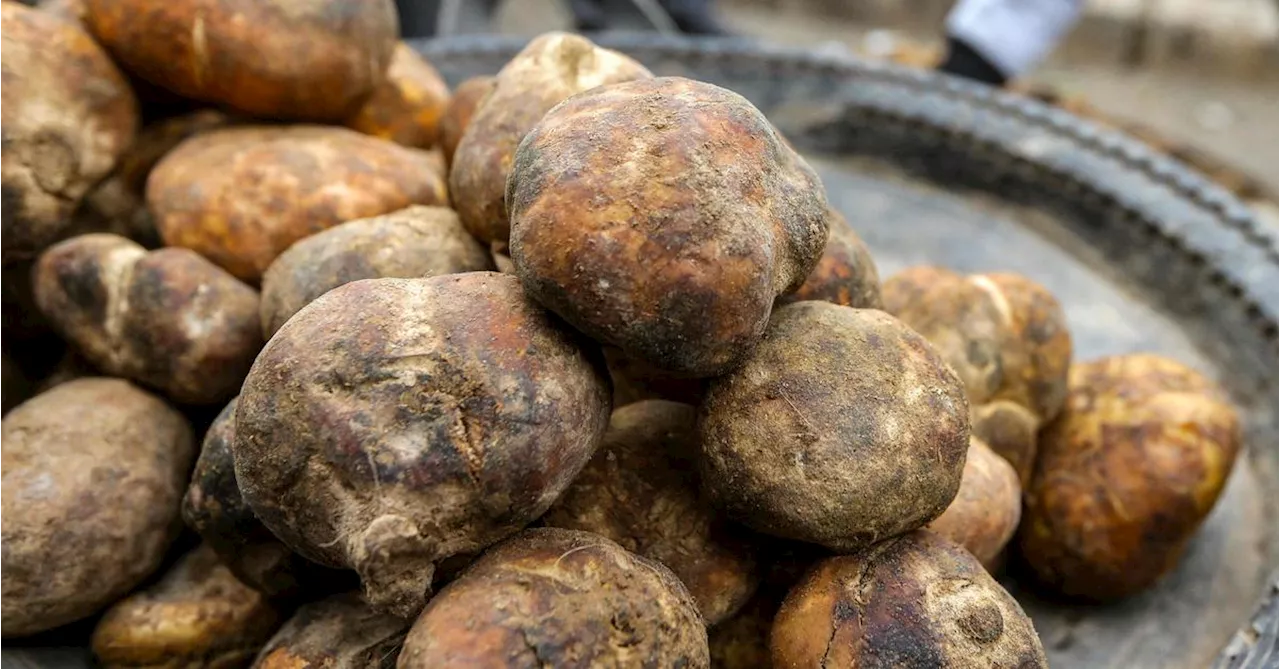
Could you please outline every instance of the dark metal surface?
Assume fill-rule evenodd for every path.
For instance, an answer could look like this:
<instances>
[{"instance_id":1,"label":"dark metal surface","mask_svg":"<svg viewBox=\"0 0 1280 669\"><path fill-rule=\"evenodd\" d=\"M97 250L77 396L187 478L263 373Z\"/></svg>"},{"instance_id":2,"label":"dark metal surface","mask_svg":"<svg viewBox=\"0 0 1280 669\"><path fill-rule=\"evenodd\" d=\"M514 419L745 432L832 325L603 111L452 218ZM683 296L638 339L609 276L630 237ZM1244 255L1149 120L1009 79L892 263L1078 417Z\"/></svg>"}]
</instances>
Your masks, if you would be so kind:
<instances>
[{"instance_id":1,"label":"dark metal surface","mask_svg":"<svg viewBox=\"0 0 1280 669\"><path fill-rule=\"evenodd\" d=\"M1153 351L1176 358L1213 376L1229 389L1245 420L1247 443L1222 499L1175 571L1150 591L1116 605L1090 607L1045 601L1008 583L1035 621L1054 667L1275 667L1277 658L1275 565L1277 556L1277 235L1232 196L1183 166L1126 137L1038 103L926 73L876 63L726 42L691 41L650 35L613 35L597 41L636 56L657 73L687 76L726 86L750 98L813 163L822 175L831 200L872 247L884 277L907 265L930 262L969 271L1003 269L1021 272L1048 286L1064 303L1079 359L1133 351ZM523 44L521 39L460 37L415 44L453 85L471 75L495 73ZM48 649L84 643L85 623L68 632L46 635L35 643L5 643L2 667L85 667L85 651Z\"/></svg>"},{"instance_id":2,"label":"dark metal surface","mask_svg":"<svg viewBox=\"0 0 1280 669\"><path fill-rule=\"evenodd\" d=\"M1280 298L1276 234L1233 196L1190 169L1134 140L1038 102L930 73L878 63L733 42L709 42L640 34L605 36L596 41L631 54L660 75L688 76L732 88L760 107L821 172L831 199L872 247L884 277L909 264L929 262L966 270L1020 271L1049 287L1065 304L1079 358L1149 350L1174 357L1215 377L1230 390L1245 419L1248 445L1217 508L1193 541L1179 568L1150 591L1119 604L1093 607L1052 602L1009 584L1036 621L1054 666L1105 667L1269 667L1276 659L1277 455L1277 309ZM421 42L416 45L453 84L473 75L495 73L524 43L519 39L484 36Z\"/></svg>"}]
</instances>

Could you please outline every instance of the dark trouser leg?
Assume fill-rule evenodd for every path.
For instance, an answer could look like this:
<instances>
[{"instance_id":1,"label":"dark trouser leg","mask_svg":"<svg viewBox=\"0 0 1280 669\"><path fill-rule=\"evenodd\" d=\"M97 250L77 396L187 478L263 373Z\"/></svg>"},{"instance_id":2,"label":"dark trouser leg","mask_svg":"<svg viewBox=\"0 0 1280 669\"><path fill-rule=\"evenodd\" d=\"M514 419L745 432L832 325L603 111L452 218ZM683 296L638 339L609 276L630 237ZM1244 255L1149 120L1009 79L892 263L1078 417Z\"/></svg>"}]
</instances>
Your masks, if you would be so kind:
<instances>
[{"instance_id":1,"label":"dark trouser leg","mask_svg":"<svg viewBox=\"0 0 1280 669\"><path fill-rule=\"evenodd\" d=\"M596 32L605 30L608 26L608 18L604 9L599 0L569 0L569 6L574 18L575 30L582 32Z\"/></svg>"},{"instance_id":2,"label":"dark trouser leg","mask_svg":"<svg viewBox=\"0 0 1280 669\"><path fill-rule=\"evenodd\" d=\"M719 20L715 13L713 0L660 0L660 4L669 14L671 18L682 32L698 35L728 35L733 34Z\"/></svg>"},{"instance_id":3,"label":"dark trouser leg","mask_svg":"<svg viewBox=\"0 0 1280 669\"><path fill-rule=\"evenodd\" d=\"M405 38L431 37L437 33L437 19L440 7L440 0L396 0L396 5L399 16L401 36Z\"/></svg>"},{"instance_id":4,"label":"dark trouser leg","mask_svg":"<svg viewBox=\"0 0 1280 669\"><path fill-rule=\"evenodd\" d=\"M1006 76L984 57L963 41L948 37L948 51L945 61L938 67L940 71L995 86L1003 86L1006 81Z\"/></svg>"},{"instance_id":5,"label":"dark trouser leg","mask_svg":"<svg viewBox=\"0 0 1280 669\"><path fill-rule=\"evenodd\" d=\"M395 0L400 19L401 32L402 38L433 37L440 33L443 28L451 34L469 34L489 31L493 17L501 0ZM447 16L443 11L447 4L453 12ZM447 18L450 24L442 26L441 21Z\"/></svg>"}]
</instances>

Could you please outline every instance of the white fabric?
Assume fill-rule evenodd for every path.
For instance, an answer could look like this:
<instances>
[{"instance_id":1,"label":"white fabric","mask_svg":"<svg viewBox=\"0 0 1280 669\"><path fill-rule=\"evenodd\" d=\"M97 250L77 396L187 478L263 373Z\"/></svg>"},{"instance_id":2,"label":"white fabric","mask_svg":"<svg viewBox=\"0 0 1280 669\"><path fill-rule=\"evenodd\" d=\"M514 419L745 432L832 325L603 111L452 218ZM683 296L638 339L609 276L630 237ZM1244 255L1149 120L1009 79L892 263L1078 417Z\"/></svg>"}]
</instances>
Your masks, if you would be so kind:
<instances>
[{"instance_id":1,"label":"white fabric","mask_svg":"<svg viewBox=\"0 0 1280 669\"><path fill-rule=\"evenodd\" d=\"M1018 77L1037 65L1053 48L1078 19L1083 8L1084 0L959 0L947 17L946 27L949 36L961 40L983 56L1009 78Z\"/></svg>"}]
</instances>

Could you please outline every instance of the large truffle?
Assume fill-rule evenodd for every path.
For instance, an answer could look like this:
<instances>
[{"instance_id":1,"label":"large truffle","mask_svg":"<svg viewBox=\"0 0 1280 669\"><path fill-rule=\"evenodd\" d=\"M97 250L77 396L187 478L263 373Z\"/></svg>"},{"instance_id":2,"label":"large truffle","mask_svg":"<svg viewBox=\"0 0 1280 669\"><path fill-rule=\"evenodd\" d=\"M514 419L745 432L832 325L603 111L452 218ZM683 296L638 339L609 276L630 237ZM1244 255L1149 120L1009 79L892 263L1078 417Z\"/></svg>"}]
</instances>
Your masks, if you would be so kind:
<instances>
[{"instance_id":1,"label":"large truffle","mask_svg":"<svg viewBox=\"0 0 1280 669\"><path fill-rule=\"evenodd\" d=\"M1025 507L1018 541L1022 557L1043 584L1068 596L1107 601L1132 594L1153 584L1177 564L1192 536L1213 507L1227 481L1241 444L1239 418L1221 390L1211 381L1180 363L1153 355L1138 354L1105 358L1072 366L1065 411L1044 433L1034 475L1025 495Z\"/></svg>"},{"instance_id":2,"label":"large truffle","mask_svg":"<svg viewBox=\"0 0 1280 669\"><path fill-rule=\"evenodd\" d=\"M178 514L181 491L194 454L191 430L181 414L156 397L120 379L86 378L59 385L13 409L3 418L0 455L3 484L3 597L3 635L13 637L44 631L94 614L138 585L157 568L181 525Z\"/></svg>"},{"instance_id":3,"label":"large truffle","mask_svg":"<svg viewBox=\"0 0 1280 669\"><path fill-rule=\"evenodd\" d=\"M268 127L256 126L231 128L205 133L183 142L157 165L149 177L146 197L164 244L191 248L241 279L256 282L274 259L296 241L346 221L388 213L415 204L446 204L447 194L436 156L342 128L311 126Z\"/></svg>"},{"instance_id":4,"label":"large truffle","mask_svg":"<svg viewBox=\"0 0 1280 669\"><path fill-rule=\"evenodd\" d=\"M511 257L526 288L535 298L587 334L657 366L691 375L712 376L725 373L742 362L763 335L775 297L800 286L818 261L827 240L828 209L822 184L804 160L784 145L767 119L743 97L713 85L672 77L603 86L567 100L548 113L518 147L509 183L506 203L512 216Z\"/></svg>"},{"instance_id":5,"label":"large truffle","mask_svg":"<svg viewBox=\"0 0 1280 669\"><path fill-rule=\"evenodd\" d=\"M493 87L471 117L452 154L449 184L455 207L468 230L482 242L506 242L509 234L508 211L503 201L517 145L551 108L572 95L603 85L652 76L642 65L620 53L598 47L584 37L562 33L549 33L534 39L501 70L494 80Z\"/></svg>"},{"instance_id":6,"label":"large truffle","mask_svg":"<svg viewBox=\"0 0 1280 669\"><path fill-rule=\"evenodd\" d=\"M182 96L229 107L257 117L338 122L352 113L382 82L396 44L398 23L393 0L257 0L248 3L235 0L166 0L87 0L87 24L125 69L143 79Z\"/></svg>"},{"instance_id":7,"label":"large truffle","mask_svg":"<svg viewBox=\"0 0 1280 669\"><path fill-rule=\"evenodd\" d=\"M696 411L692 406L653 399L616 409L603 441L594 458L542 519L549 526L594 532L619 543L628 550L661 563L671 569L690 591L708 625L713 625L732 615L752 594L759 579L754 546L743 529L730 525L698 492L696 461L699 449L695 427Z\"/></svg>"},{"instance_id":8,"label":"large truffle","mask_svg":"<svg viewBox=\"0 0 1280 669\"><path fill-rule=\"evenodd\" d=\"M854 551L921 526L939 516L952 501L960 484L969 438L968 407L960 380L924 338L883 312L811 301L791 304L776 310L765 339L740 369L712 381L700 411L702 485L731 516L761 532L822 545L841 552Z\"/></svg>"},{"instance_id":9,"label":"large truffle","mask_svg":"<svg viewBox=\"0 0 1280 669\"><path fill-rule=\"evenodd\" d=\"M411 629L397 664L398 669L421 669L446 666L482 666L681 667L705 669L709 664L706 632L694 602L678 579L660 564L632 554L607 539L590 533L553 528L530 529L491 549L466 572L434 598Z\"/></svg>"},{"instance_id":10,"label":"large truffle","mask_svg":"<svg viewBox=\"0 0 1280 669\"><path fill-rule=\"evenodd\" d=\"M35 297L41 311L64 337L75 344L88 360L108 374L122 376L160 390L179 403L219 404L234 396L263 343L258 324L259 298L257 292L189 249L169 248L149 252L129 239L106 233L77 236L49 248L41 257L35 271Z\"/></svg>"},{"instance_id":11,"label":"large truffle","mask_svg":"<svg viewBox=\"0 0 1280 669\"><path fill-rule=\"evenodd\" d=\"M598 353L581 347L580 340L527 299L514 276L477 272L422 279L373 279L344 284L301 309L264 347L245 382L236 413L235 472L242 494L261 521L285 543L308 558L330 566L354 568L361 577L368 600L377 609L408 617L420 611L429 592L436 562L458 554L473 553L513 533L544 513L590 458L606 429L610 407L607 382Z\"/></svg>"},{"instance_id":12,"label":"large truffle","mask_svg":"<svg viewBox=\"0 0 1280 669\"><path fill-rule=\"evenodd\" d=\"M383 278L414 278L492 269L490 256L482 246L466 233L454 212L446 207L416 206L377 217L351 221L299 241L273 262L263 277L261 316L264 337L269 338L302 307L339 285L362 279Z\"/></svg>"},{"instance_id":13,"label":"large truffle","mask_svg":"<svg viewBox=\"0 0 1280 669\"><path fill-rule=\"evenodd\" d=\"M3 71L0 131L3 143L0 177L4 263L31 258L61 237L70 224L70 215L90 188L111 171L133 140L139 120L137 102L128 83L100 46L78 24L15 2L0 3L0 67Z\"/></svg>"},{"instance_id":14,"label":"large truffle","mask_svg":"<svg viewBox=\"0 0 1280 669\"><path fill-rule=\"evenodd\" d=\"M982 669L993 667L1043 668L1049 665L1031 621L1013 599L966 550L927 531L918 531L881 543L857 555L830 558L818 564L788 595L776 617L771 634L773 666L790 668L849 667L948 667Z\"/></svg>"}]
</instances>

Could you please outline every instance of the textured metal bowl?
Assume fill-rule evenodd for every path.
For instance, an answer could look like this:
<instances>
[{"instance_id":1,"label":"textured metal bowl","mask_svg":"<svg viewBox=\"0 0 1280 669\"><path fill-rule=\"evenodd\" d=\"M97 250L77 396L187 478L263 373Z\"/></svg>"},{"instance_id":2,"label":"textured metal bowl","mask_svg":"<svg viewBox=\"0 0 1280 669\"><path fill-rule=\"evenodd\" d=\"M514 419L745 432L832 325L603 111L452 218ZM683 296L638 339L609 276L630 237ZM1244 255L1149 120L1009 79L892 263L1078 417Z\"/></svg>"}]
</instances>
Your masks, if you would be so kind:
<instances>
[{"instance_id":1,"label":"textured metal bowl","mask_svg":"<svg viewBox=\"0 0 1280 669\"><path fill-rule=\"evenodd\" d=\"M597 42L635 56L659 75L678 75L716 83L741 93L765 112L821 173L830 198L871 246L884 277L908 265L929 262L969 271L1006 269L1023 273L1046 285L1065 304L1079 360L1139 350L1166 354L1208 373L1229 389L1247 424L1247 445L1221 502L1197 536L1178 569L1150 591L1116 605L1088 606L1047 601L1009 584L1035 620L1054 667L1133 667L1276 666L1277 452L1277 235L1235 198L1184 166L1132 139L1041 103L926 72L844 57L824 56L733 41L706 41L637 34L600 37ZM472 35L416 44L453 85L472 75L495 73L524 43L520 39Z\"/></svg>"},{"instance_id":2,"label":"textured metal bowl","mask_svg":"<svg viewBox=\"0 0 1280 669\"><path fill-rule=\"evenodd\" d=\"M694 41L650 35L617 35L597 40L639 58L658 74L687 76L728 87L753 100L823 175L831 200L872 247L884 277L910 264L929 262L969 271L1005 269L1024 273L1052 289L1066 309L1079 359L1136 351L1162 352L1200 369L1228 387L1245 420L1247 444L1220 504L1197 535L1178 569L1151 590L1116 605L1090 606L1050 602L1008 583L1033 618L1055 667L1276 667L1277 451L1277 242L1275 233L1230 195L1194 172L1122 134L1095 126L1043 104L932 74L881 64L734 42ZM452 38L415 44L454 86L468 76L496 72L523 44L523 40L485 36ZM82 667L88 661L83 646L87 623L34 640L5 644L3 665Z\"/></svg>"}]
</instances>

